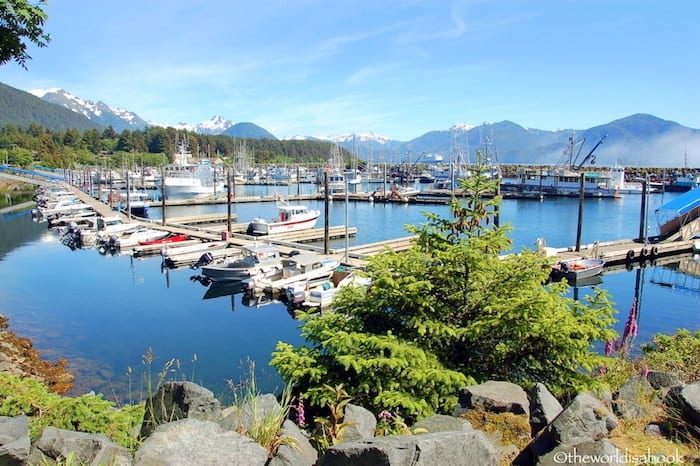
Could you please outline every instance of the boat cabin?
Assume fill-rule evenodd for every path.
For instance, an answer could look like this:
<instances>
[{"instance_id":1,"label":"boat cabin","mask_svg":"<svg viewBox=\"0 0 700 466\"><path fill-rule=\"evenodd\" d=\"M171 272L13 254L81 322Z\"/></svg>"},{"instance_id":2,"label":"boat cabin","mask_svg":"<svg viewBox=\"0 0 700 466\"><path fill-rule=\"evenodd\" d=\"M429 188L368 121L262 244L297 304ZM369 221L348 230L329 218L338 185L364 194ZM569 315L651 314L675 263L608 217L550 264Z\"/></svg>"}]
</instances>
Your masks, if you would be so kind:
<instances>
[{"instance_id":1,"label":"boat cabin","mask_svg":"<svg viewBox=\"0 0 700 466\"><path fill-rule=\"evenodd\" d=\"M280 262L279 250L276 246L270 245L259 245L255 244L253 245L245 246L243 249L243 258L259 264L264 264L272 262Z\"/></svg>"},{"instance_id":2,"label":"boat cabin","mask_svg":"<svg viewBox=\"0 0 700 466\"><path fill-rule=\"evenodd\" d=\"M279 220L282 222L287 221L293 219L298 215L308 213L308 209L306 206L296 205L288 205L286 206L279 206Z\"/></svg>"}]
</instances>

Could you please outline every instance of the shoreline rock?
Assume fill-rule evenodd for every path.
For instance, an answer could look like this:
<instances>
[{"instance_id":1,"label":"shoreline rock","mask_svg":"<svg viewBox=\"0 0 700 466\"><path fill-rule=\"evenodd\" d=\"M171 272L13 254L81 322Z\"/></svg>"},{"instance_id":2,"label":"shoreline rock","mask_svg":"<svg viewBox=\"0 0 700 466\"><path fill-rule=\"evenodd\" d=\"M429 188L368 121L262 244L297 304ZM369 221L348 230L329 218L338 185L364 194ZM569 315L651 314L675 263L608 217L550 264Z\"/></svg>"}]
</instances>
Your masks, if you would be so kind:
<instances>
[{"instance_id":1,"label":"shoreline rock","mask_svg":"<svg viewBox=\"0 0 700 466\"><path fill-rule=\"evenodd\" d=\"M7 317L0 315L0 371L25 377L32 377L47 385L50 391L59 394L64 394L72 389L75 378L66 368L67 363L66 359L60 359L54 363L44 360L30 339L18 336L13 332L8 330L9 326Z\"/></svg>"}]
</instances>

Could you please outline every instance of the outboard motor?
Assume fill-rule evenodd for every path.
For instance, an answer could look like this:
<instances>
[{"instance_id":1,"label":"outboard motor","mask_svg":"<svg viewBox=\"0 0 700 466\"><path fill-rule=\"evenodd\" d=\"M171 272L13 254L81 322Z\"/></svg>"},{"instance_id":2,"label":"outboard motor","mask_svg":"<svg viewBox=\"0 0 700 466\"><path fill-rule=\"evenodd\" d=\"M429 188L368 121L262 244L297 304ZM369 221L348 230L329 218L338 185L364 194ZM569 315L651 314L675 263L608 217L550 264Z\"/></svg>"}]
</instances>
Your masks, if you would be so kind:
<instances>
[{"instance_id":1,"label":"outboard motor","mask_svg":"<svg viewBox=\"0 0 700 466\"><path fill-rule=\"evenodd\" d=\"M201 256L195 264L191 265L191 269L197 269L210 263L214 260L214 258L211 253L207 252Z\"/></svg>"}]
</instances>

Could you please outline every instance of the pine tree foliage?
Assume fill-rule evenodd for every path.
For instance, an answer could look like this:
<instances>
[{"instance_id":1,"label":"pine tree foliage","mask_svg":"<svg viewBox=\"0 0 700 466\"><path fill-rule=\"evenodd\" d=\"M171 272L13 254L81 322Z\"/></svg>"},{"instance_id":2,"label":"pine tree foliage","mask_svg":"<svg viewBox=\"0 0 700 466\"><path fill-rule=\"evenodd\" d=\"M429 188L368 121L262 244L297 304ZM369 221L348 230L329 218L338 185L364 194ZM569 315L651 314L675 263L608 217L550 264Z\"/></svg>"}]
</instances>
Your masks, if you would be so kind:
<instances>
[{"instance_id":1,"label":"pine tree foliage","mask_svg":"<svg viewBox=\"0 0 700 466\"><path fill-rule=\"evenodd\" d=\"M379 410L387 409L414 416L422 416L438 411L448 411L454 404L456 391L468 384L492 379L506 380L525 385L543 382L557 395L591 387L594 381L590 374L607 360L595 350L593 344L613 338L614 310L604 291L600 290L583 303L567 297L567 283L547 283L551 268L547 260L527 250L509 255L508 227L493 224L501 199L494 195L498 181L488 178L486 167L478 164L470 179L461 180L462 188L473 194L465 203L453 198L450 204L452 219L426 213L427 223L407 228L418 235L413 248L400 254L389 250L369 260L366 272L373 282L369 288L347 287L334 300L333 312L302 315L302 332L308 344L297 348L285 343L279 344L271 362L287 380L294 380L314 404L323 384L345 384L349 393L361 404Z\"/></svg>"}]
</instances>

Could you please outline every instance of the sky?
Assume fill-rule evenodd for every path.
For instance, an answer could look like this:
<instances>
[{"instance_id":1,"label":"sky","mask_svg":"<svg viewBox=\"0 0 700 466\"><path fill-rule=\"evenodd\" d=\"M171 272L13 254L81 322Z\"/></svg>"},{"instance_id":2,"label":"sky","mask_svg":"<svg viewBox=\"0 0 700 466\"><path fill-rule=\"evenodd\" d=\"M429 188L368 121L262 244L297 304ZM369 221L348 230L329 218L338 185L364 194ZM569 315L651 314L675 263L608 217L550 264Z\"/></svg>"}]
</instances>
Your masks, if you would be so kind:
<instances>
[{"instance_id":1,"label":"sky","mask_svg":"<svg viewBox=\"0 0 700 466\"><path fill-rule=\"evenodd\" d=\"M49 17L44 30L52 36L47 48L29 47L28 71L13 62L0 66L0 82L22 90L61 88L79 97L132 111L147 121L161 124L198 123L219 115L236 122L253 122L280 138L370 133L407 141L434 130L445 130L457 124L473 125L510 120L522 126L546 130L589 128L637 113L647 113L692 128L700 129L700 0L335 0L186 0L50 0L43 8Z\"/></svg>"}]
</instances>

